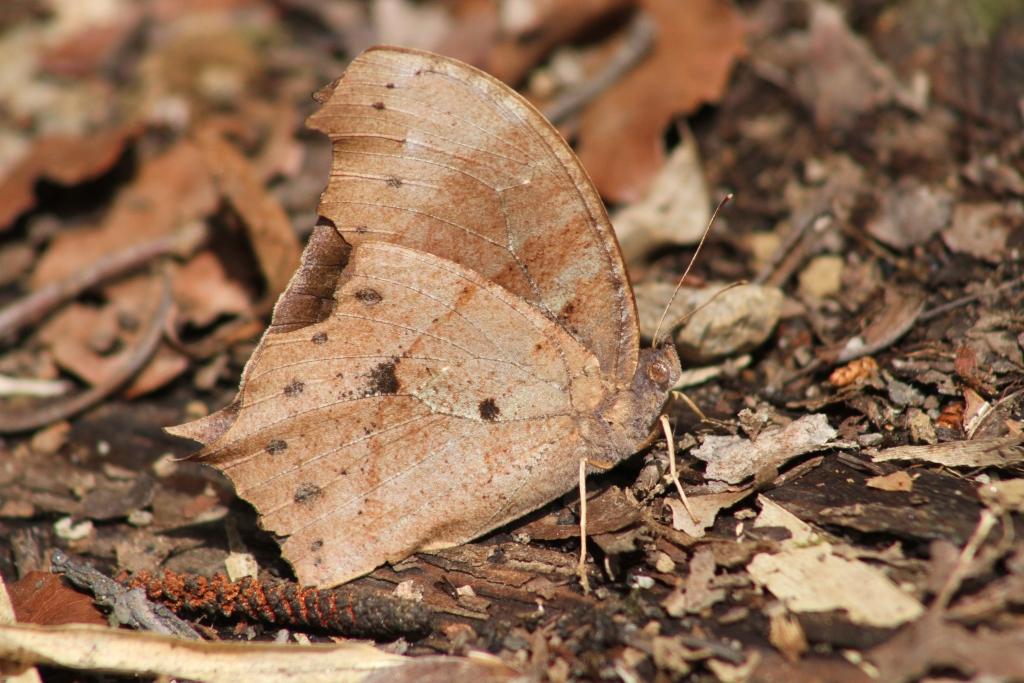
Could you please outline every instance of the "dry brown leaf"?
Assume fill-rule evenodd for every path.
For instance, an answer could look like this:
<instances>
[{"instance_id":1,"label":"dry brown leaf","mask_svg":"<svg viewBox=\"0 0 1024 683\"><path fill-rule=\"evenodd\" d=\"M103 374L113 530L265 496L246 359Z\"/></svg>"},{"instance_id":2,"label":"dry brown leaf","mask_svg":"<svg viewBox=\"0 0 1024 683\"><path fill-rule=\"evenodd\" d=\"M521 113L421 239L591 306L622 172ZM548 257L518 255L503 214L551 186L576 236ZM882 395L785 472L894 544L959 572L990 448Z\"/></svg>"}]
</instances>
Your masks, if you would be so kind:
<instances>
[{"instance_id":1,"label":"dry brown leaf","mask_svg":"<svg viewBox=\"0 0 1024 683\"><path fill-rule=\"evenodd\" d=\"M211 179L195 146L188 142L181 142L144 164L131 184L119 193L113 207L100 226L60 233L49 246L32 275L31 283L34 289L52 283L84 269L109 253L168 234L186 223L210 214L217 207L217 198Z\"/></svg>"},{"instance_id":2,"label":"dry brown leaf","mask_svg":"<svg viewBox=\"0 0 1024 683\"><path fill-rule=\"evenodd\" d=\"M897 471L886 475L882 475L870 478L865 481L865 484L870 487L886 491L911 491L913 488L913 479L906 471Z\"/></svg>"},{"instance_id":3,"label":"dry brown leaf","mask_svg":"<svg viewBox=\"0 0 1024 683\"><path fill-rule=\"evenodd\" d=\"M576 487L581 456L608 466L633 453L646 436L681 368L673 345L640 352L635 303L603 204L567 145L529 103L497 80L456 61L404 48L377 48L356 58L340 79L317 94L324 106L309 121L334 142L334 166L319 208L321 218L304 253L302 264L275 308L273 322L245 370L238 399L220 412L169 431L205 443L199 457L223 470L260 513L262 526L283 538L282 552L304 584L335 585L418 551L454 547L517 518Z\"/></svg>"},{"instance_id":4,"label":"dry brown leaf","mask_svg":"<svg viewBox=\"0 0 1024 683\"><path fill-rule=\"evenodd\" d=\"M581 159L602 195L615 202L638 201L666 159L662 136L673 117L691 113L703 104L716 101L722 95L733 65L746 51L741 17L728 0L641 0L641 7L651 15L657 26L655 45L650 56L594 102L582 113L578 150Z\"/></svg>"},{"instance_id":5,"label":"dry brown leaf","mask_svg":"<svg viewBox=\"0 0 1024 683\"><path fill-rule=\"evenodd\" d=\"M895 99L906 101L912 99L900 86L888 66L873 53L870 44L851 30L840 9L831 3L811 2L808 31L792 35L788 41L778 45L772 43L762 56L777 67L790 70L795 92L812 112L819 127L844 129L854 124L860 115Z\"/></svg>"},{"instance_id":6,"label":"dry brown leaf","mask_svg":"<svg viewBox=\"0 0 1024 683\"><path fill-rule=\"evenodd\" d=\"M867 658L879 668L876 680L903 682L922 680L933 670L957 670L977 680L1024 680L1024 659L1020 656L1024 648L1024 629L1011 627L1006 630L979 629L975 632L961 625L945 622L943 611L934 610L928 613L919 621L908 626L895 637L867 653Z\"/></svg>"},{"instance_id":7,"label":"dry brown leaf","mask_svg":"<svg viewBox=\"0 0 1024 683\"><path fill-rule=\"evenodd\" d=\"M109 303L100 308L75 303L65 307L44 325L39 335L41 340L47 342L56 362L65 370L93 386L105 385L122 372L125 361L145 331L138 317L138 311L145 311L153 291L151 277L138 275L108 287ZM168 383L187 369L189 360L181 353L162 344L147 364L124 390L127 397L135 397L150 392Z\"/></svg>"},{"instance_id":8,"label":"dry brown leaf","mask_svg":"<svg viewBox=\"0 0 1024 683\"><path fill-rule=\"evenodd\" d=\"M706 364L725 357L737 355L756 348L771 335L781 314L784 298L781 290L775 287L747 284L731 288L723 283L711 283L698 289L683 288L678 291L665 317L665 333L680 320L685 321L673 335L680 356L690 364ZM636 285L635 290L642 337L649 339L653 336L676 286L667 282L644 282Z\"/></svg>"},{"instance_id":9,"label":"dry brown leaf","mask_svg":"<svg viewBox=\"0 0 1024 683\"><path fill-rule=\"evenodd\" d=\"M482 65L487 71L510 85L518 85L531 69L547 56L555 48L571 41L588 30L613 17L620 16L638 4L638 0L537 0L533 2L505 3L501 17L500 33L496 40L487 45L489 49L486 60ZM455 45L455 40L449 39L448 44Z\"/></svg>"},{"instance_id":10,"label":"dry brown leaf","mask_svg":"<svg viewBox=\"0 0 1024 683\"><path fill-rule=\"evenodd\" d=\"M913 178L904 178L879 193L879 206L865 227L868 233L883 243L895 249L907 249L925 244L930 238L948 225L953 208L953 193L940 185L929 185Z\"/></svg>"},{"instance_id":11,"label":"dry brown leaf","mask_svg":"<svg viewBox=\"0 0 1024 683\"><path fill-rule=\"evenodd\" d=\"M60 576L47 572L32 571L18 581L8 585L8 590L18 622L42 625L81 624L108 625L108 619L96 607L92 598L67 586Z\"/></svg>"},{"instance_id":12,"label":"dry brown leaf","mask_svg":"<svg viewBox=\"0 0 1024 683\"><path fill-rule=\"evenodd\" d=\"M1016 201L973 204L959 203L954 210L950 226L943 233L943 238L946 244L952 251L967 254L994 264L1004 263L1008 260L1020 259L1020 247L1008 248L1008 241L1012 234L1020 232L1024 227L1024 203Z\"/></svg>"},{"instance_id":13,"label":"dry brown leaf","mask_svg":"<svg viewBox=\"0 0 1024 683\"><path fill-rule=\"evenodd\" d=\"M221 192L242 219L248 231L251 244L267 285L267 298L272 299L284 291L292 274L298 268L301 249L298 239L285 212L278 201L267 191L252 164L234 147L213 130L203 129L197 136L200 152Z\"/></svg>"},{"instance_id":14,"label":"dry brown leaf","mask_svg":"<svg viewBox=\"0 0 1024 683\"><path fill-rule=\"evenodd\" d=\"M246 289L240 282L230 279L223 263L212 251L206 250L197 254L176 272L173 282L175 301L179 310L179 318L185 320L198 327L205 327L215 322L219 316L227 314L241 314L250 310L250 296Z\"/></svg>"},{"instance_id":15,"label":"dry brown leaf","mask_svg":"<svg viewBox=\"0 0 1024 683\"><path fill-rule=\"evenodd\" d=\"M665 499L665 504L671 509L674 528L696 538L704 537L706 529L713 525L718 514L722 510L730 507L754 492L753 486L734 491L730 491L700 495L694 495L688 496L689 509L677 497L669 497Z\"/></svg>"},{"instance_id":16,"label":"dry brown leaf","mask_svg":"<svg viewBox=\"0 0 1024 683\"><path fill-rule=\"evenodd\" d=\"M667 245L693 244L702 236L710 218L710 202L696 141L688 128L684 127L683 140L669 156L665 164L653 179L643 198L619 210L612 218L618 240L628 264L642 258L655 248Z\"/></svg>"},{"instance_id":17,"label":"dry brown leaf","mask_svg":"<svg viewBox=\"0 0 1024 683\"><path fill-rule=\"evenodd\" d=\"M129 141L138 134L138 126L126 126L110 130L97 132L87 136L56 136L40 138L27 150L21 162L15 165L0 181L0 231L8 228L17 217L35 205L35 184L40 180L46 180L68 186L74 185L96 177L109 170L120 157Z\"/></svg>"}]
</instances>

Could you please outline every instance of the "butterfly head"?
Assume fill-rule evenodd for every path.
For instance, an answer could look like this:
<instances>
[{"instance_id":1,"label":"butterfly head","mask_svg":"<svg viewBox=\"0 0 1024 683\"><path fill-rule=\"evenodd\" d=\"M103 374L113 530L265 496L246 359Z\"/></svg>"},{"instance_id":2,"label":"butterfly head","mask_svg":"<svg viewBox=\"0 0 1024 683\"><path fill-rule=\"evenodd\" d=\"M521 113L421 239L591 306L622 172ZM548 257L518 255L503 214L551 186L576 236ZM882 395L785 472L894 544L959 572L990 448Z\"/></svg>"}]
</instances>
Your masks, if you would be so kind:
<instances>
[{"instance_id":1,"label":"butterfly head","mask_svg":"<svg viewBox=\"0 0 1024 683\"><path fill-rule=\"evenodd\" d=\"M596 422L595 435L599 430L610 459L620 459L633 453L638 445L645 440L651 427L657 419L670 391L681 376L681 363L672 342L661 346L641 350L636 371L630 384L611 396L598 411L599 418Z\"/></svg>"}]
</instances>

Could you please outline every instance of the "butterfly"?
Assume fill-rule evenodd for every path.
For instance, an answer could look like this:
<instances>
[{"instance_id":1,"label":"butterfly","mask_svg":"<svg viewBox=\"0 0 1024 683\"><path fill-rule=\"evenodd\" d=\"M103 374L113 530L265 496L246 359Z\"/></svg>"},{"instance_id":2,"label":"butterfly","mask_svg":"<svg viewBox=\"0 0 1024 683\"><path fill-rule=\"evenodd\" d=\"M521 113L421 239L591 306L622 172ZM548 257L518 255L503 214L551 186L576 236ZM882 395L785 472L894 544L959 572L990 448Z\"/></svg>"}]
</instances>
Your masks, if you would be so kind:
<instances>
[{"instance_id":1,"label":"butterfly","mask_svg":"<svg viewBox=\"0 0 1024 683\"><path fill-rule=\"evenodd\" d=\"M681 370L673 345L641 349L635 301L611 224L596 190L569 146L535 108L503 83L466 64L430 52L376 46L357 57L338 80L315 94L322 106L307 123L333 141L333 168L300 266L274 308L272 321L244 369L238 396L229 406L206 417L167 430L203 443L198 458L224 472L259 513L261 526L275 535L301 583L335 586L411 554L463 544L539 508L575 487L582 458L596 468L610 467L634 453L647 436Z\"/></svg>"}]
</instances>

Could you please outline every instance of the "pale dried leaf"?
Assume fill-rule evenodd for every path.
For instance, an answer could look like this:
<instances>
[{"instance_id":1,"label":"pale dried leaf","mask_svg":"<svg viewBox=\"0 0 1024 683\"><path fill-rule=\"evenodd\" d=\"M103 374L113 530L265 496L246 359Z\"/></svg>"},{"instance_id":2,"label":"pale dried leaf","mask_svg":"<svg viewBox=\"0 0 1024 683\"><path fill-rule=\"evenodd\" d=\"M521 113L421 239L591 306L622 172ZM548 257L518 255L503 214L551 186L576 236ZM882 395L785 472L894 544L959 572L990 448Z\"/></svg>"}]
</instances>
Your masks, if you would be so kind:
<instances>
[{"instance_id":1,"label":"pale dried leaf","mask_svg":"<svg viewBox=\"0 0 1024 683\"><path fill-rule=\"evenodd\" d=\"M625 259L628 264L640 259L652 250L660 246L693 244L700 238L710 218L709 198L696 140L685 127L682 142L672 151L663 167L653 179L645 195L639 200L621 209L612 216L612 222Z\"/></svg>"},{"instance_id":2,"label":"pale dried leaf","mask_svg":"<svg viewBox=\"0 0 1024 683\"><path fill-rule=\"evenodd\" d=\"M708 463L705 477L735 484L768 467L776 467L795 457L825 448L839 434L829 424L826 415L813 414L804 416L785 427L762 431L755 439L751 440L736 436L708 436L700 447L691 451L692 455Z\"/></svg>"},{"instance_id":3,"label":"pale dried leaf","mask_svg":"<svg viewBox=\"0 0 1024 683\"><path fill-rule=\"evenodd\" d=\"M666 498L665 503L672 511L673 526L677 531L682 531L695 538L700 538L705 535L705 531L713 525L717 516L720 511L733 505L749 495L753 492L753 488L747 488L737 491L730 491L697 496L688 496L689 512L680 499L673 497ZM690 515L692 510L696 523Z\"/></svg>"},{"instance_id":4,"label":"pale dried leaf","mask_svg":"<svg viewBox=\"0 0 1024 683\"><path fill-rule=\"evenodd\" d=\"M757 501L762 510L754 522L754 528L775 527L784 528L790 532L790 538L785 540L784 544L799 546L806 545L817 540L817 535L814 528L766 496L759 495Z\"/></svg>"},{"instance_id":5,"label":"pale dried leaf","mask_svg":"<svg viewBox=\"0 0 1024 683\"><path fill-rule=\"evenodd\" d=\"M925 611L922 605L915 599L904 592L880 571L863 562L841 558L833 554L831 546L826 543L807 547L788 547L774 555L758 554L746 568L754 581L763 586L784 603L789 610L799 613L808 613L844 610L853 623L884 628L897 626L917 618Z\"/></svg>"},{"instance_id":6,"label":"pale dried leaf","mask_svg":"<svg viewBox=\"0 0 1024 683\"><path fill-rule=\"evenodd\" d=\"M752 284L746 284L730 288L724 283L711 283L699 289L680 289L665 318L667 326L689 315L674 337L680 356L690 364L706 364L722 358L750 351L764 342L775 328L781 314L784 296L778 288ZM675 288L675 284L664 282L639 283L635 288L642 337L650 339Z\"/></svg>"},{"instance_id":7,"label":"pale dried leaf","mask_svg":"<svg viewBox=\"0 0 1024 683\"><path fill-rule=\"evenodd\" d=\"M991 504L1020 513L1024 513L1024 479L1011 479L1002 481L993 481L981 486L979 490L979 495Z\"/></svg>"}]
</instances>

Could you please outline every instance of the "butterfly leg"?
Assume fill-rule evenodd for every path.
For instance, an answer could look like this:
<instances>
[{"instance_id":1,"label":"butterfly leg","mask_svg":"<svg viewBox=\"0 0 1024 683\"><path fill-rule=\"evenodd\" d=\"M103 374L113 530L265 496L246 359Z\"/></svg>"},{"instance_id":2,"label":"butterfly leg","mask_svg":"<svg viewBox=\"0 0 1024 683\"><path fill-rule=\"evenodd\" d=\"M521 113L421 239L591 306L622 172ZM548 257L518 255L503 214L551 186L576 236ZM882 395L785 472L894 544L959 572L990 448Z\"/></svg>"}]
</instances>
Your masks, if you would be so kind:
<instances>
[{"instance_id":1,"label":"butterfly leg","mask_svg":"<svg viewBox=\"0 0 1024 683\"><path fill-rule=\"evenodd\" d=\"M586 570L587 545L586 536L587 510L586 477L586 472L587 462L586 458L581 458L579 464L580 526L580 553L577 571L584 594L589 594L590 590L589 581Z\"/></svg>"},{"instance_id":2,"label":"butterfly leg","mask_svg":"<svg viewBox=\"0 0 1024 683\"><path fill-rule=\"evenodd\" d=\"M695 524L699 524L697 517L691 508L678 476L675 453L675 443L671 425L666 415L662 414L659 419L665 435L668 453L668 458L671 478L685 509Z\"/></svg>"},{"instance_id":3,"label":"butterfly leg","mask_svg":"<svg viewBox=\"0 0 1024 683\"><path fill-rule=\"evenodd\" d=\"M580 553L577 571L584 594L589 594L590 588L588 576L586 571L587 541L586 527L587 523L587 498L586 483L587 467L591 466L603 470L611 469L616 463L597 460L593 460L583 457L579 463L580 529Z\"/></svg>"}]
</instances>

